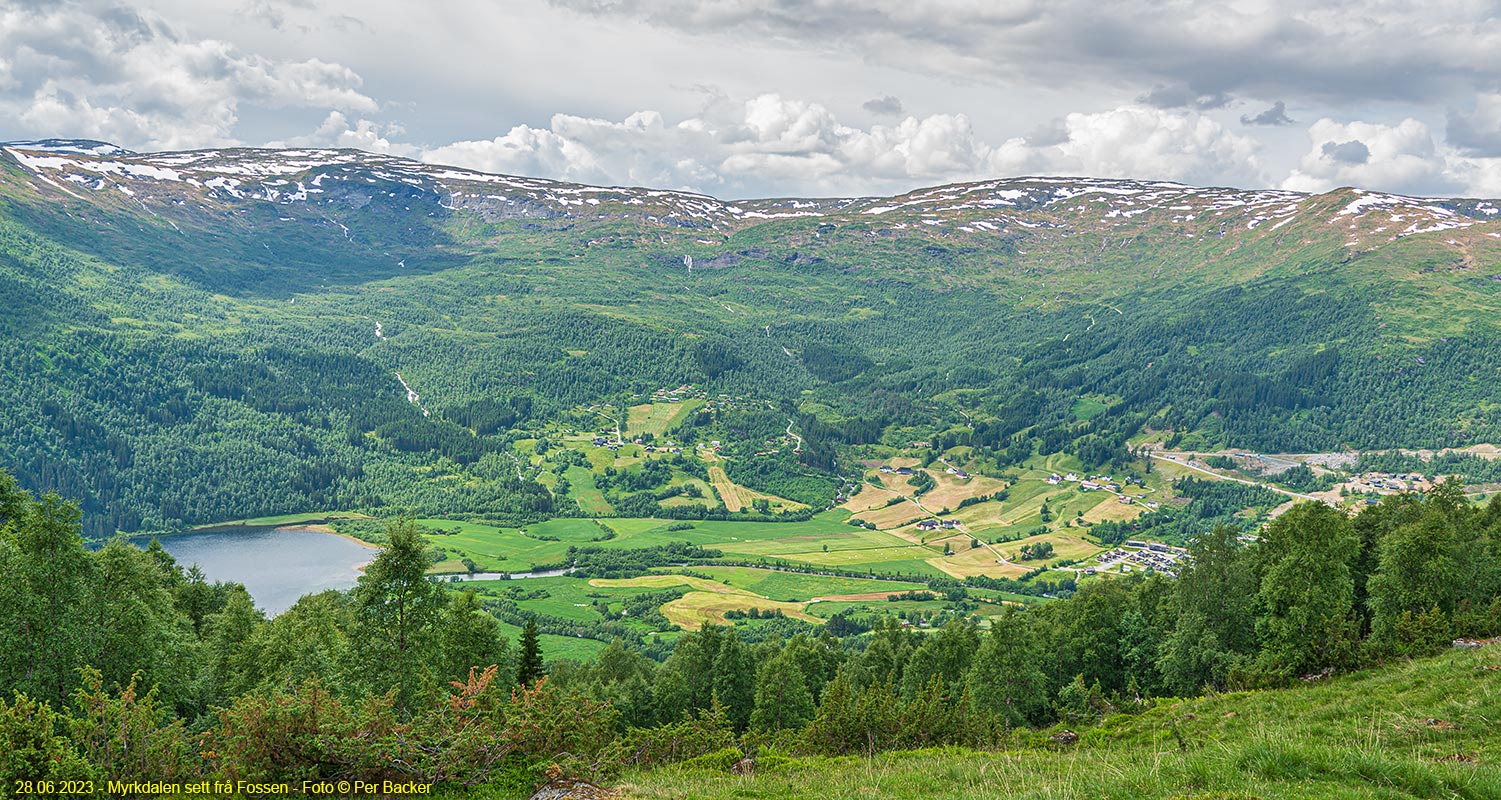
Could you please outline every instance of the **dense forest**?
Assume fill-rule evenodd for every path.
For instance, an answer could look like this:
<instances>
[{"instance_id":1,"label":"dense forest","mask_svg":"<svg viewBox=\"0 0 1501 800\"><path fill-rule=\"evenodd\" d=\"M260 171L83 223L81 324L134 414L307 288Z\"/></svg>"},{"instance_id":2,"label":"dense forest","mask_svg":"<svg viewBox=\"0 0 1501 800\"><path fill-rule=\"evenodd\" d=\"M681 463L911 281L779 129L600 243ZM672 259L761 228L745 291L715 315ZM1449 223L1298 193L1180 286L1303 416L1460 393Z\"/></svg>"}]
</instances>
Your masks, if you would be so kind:
<instances>
[{"instance_id":1,"label":"dense forest","mask_svg":"<svg viewBox=\"0 0 1501 800\"><path fill-rule=\"evenodd\" d=\"M992 747L1017 727L1088 723L1104 714L1144 710L1158 698L1241 688L1264 688L1445 649L1452 638L1501 634L1501 499L1474 507L1448 482L1425 494L1390 495L1353 518L1319 503L1297 505L1253 538L1221 525L1190 539L1193 560L1176 581L1141 574L1083 585L1070 599L1008 610L984 630L959 617L932 633L844 618L840 625L748 642L733 629L710 627L683 636L661 663L620 641L585 663L546 659L531 620L518 641L507 641L477 596L427 579L428 554L412 523L396 520L385 530L386 545L351 591L313 594L268 620L240 586L209 583L155 546L144 550L116 541L93 553L84 548L79 508L53 494L35 499L6 474L0 482L0 678L0 780L89 780L100 797L109 779L397 779L458 785L495 784L523 793L551 772L604 779L625 765L659 765L696 758L730 762L747 752L862 753L949 743ZM940 582L935 592L963 591Z\"/></svg>"},{"instance_id":2,"label":"dense forest","mask_svg":"<svg viewBox=\"0 0 1501 800\"><path fill-rule=\"evenodd\" d=\"M1305 198L1276 234L1247 217L1257 195L1227 191L1226 205L1190 224L1160 209L1121 217L1104 208L1149 186L1023 181L1007 191L1032 198L991 221L995 206L879 206L782 218L721 204L695 218L673 193L600 190L606 205L581 212L533 181L519 216L497 215L400 160L310 167L301 179L327 182L317 201L217 193L170 181L131 182L131 204L115 191L57 192L8 151L0 152L0 407L0 442L21 485L78 499L90 538L280 513L340 509L375 513L464 514L513 523L578 512L573 503L495 460L552 424L684 383L743 405L686 421L680 436L723 439L730 477L751 489L817 507L835 495L853 447L932 441L935 450L971 446L975 461L997 471L1037 454L1072 453L1092 468L1125 465L1133 438L1149 432L1175 449L1245 448L1268 452L1461 447L1500 440L1493 310L1499 284L1474 271L1497 246L1482 225L1351 248L1335 226L1344 194ZM773 460L745 459L792 426L802 446ZM223 152L225 164L277 162L274 151ZM1209 192L1182 187L1180 202L1198 208ZM1469 460L1453 470L1492 472L1492 462ZM656 513L638 492L627 512Z\"/></svg>"}]
</instances>

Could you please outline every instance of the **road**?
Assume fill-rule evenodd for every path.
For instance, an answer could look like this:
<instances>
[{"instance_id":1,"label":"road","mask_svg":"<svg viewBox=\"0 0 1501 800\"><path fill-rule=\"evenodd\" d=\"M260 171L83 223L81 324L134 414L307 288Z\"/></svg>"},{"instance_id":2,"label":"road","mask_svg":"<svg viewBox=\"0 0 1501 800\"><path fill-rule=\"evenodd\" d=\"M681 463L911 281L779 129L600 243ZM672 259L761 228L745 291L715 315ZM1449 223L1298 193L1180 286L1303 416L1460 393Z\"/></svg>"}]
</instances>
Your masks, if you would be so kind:
<instances>
[{"instance_id":1,"label":"road","mask_svg":"<svg viewBox=\"0 0 1501 800\"><path fill-rule=\"evenodd\" d=\"M793 420L789 418L786 433L790 437L796 439L797 443L793 451L795 453L801 453L805 442L801 436L793 432Z\"/></svg>"},{"instance_id":2,"label":"road","mask_svg":"<svg viewBox=\"0 0 1501 800\"><path fill-rule=\"evenodd\" d=\"M1242 478L1228 476L1188 463L1186 457L1182 460L1178 457L1161 455L1148 451L1147 456L1154 459L1171 463L1198 472L1216 479L1230 481L1263 488L1294 498L1328 503L1324 499L1310 495L1299 493L1273 485Z\"/></svg>"},{"instance_id":3,"label":"road","mask_svg":"<svg viewBox=\"0 0 1501 800\"><path fill-rule=\"evenodd\" d=\"M612 416L596 409L596 413L612 421L615 430L616 446L622 446L624 444L618 416Z\"/></svg>"}]
</instances>

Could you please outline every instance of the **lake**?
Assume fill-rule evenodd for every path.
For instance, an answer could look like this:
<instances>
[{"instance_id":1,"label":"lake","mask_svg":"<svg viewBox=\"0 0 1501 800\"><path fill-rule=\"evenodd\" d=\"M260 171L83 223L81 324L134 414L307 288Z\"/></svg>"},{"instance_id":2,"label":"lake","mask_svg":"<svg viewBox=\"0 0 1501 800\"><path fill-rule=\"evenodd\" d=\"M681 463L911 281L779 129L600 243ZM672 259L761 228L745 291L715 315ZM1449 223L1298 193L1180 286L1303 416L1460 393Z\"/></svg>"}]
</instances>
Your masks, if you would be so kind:
<instances>
[{"instance_id":1,"label":"lake","mask_svg":"<svg viewBox=\"0 0 1501 800\"><path fill-rule=\"evenodd\" d=\"M329 589L347 589L355 585L361 568L375 557L376 550L337 535L293 527L238 527L230 529L199 531L159 537L161 544L185 569L196 563L209 581L237 582L245 585L258 606L269 615L277 614L293 605L300 596ZM150 540L146 539L134 541L143 548Z\"/></svg>"}]
</instances>

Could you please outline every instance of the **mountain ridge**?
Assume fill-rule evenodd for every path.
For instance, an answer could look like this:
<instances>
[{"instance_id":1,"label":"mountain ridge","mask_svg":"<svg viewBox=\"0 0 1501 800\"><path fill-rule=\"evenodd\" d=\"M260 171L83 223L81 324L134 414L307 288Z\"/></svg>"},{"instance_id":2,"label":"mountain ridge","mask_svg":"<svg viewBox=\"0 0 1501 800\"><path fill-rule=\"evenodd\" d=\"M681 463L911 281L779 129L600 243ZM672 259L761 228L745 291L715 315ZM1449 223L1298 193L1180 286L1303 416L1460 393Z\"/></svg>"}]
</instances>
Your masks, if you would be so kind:
<instances>
[{"instance_id":1,"label":"mountain ridge","mask_svg":"<svg viewBox=\"0 0 1501 800\"><path fill-rule=\"evenodd\" d=\"M494 173L347 148L264 148L242 147L136 153L95 139L0 142L8 158L45 181L53 171L65 180L98 191L110 180L117 189L149 181L177 182L217 191L221 196L287 202L305 201L320 192L318 170L339 167L362 167L380 177L420 187L424 181L444 187L454 199L467 195L454 187L474 188L477 184L532 194L552 190L551 202L563 209L615 202L644 206L651 199L671 198L688 213L704 213L717 204L719 213L745 221L854 214L881 215L902 209L968 200L938 210L959 211L993 208L1032 209L1092 194L1122 198L1140 194L1151 200L1205 194L1211 201L1210 211L1222 211L1242 205L1261 207L1301 202L1350 194L1356 198L1339 215L1359 217L1381 207L1418 209L1439 217L1458 216L1478 221L1493 221L1501 211L1501 201L1485 198L1409 196L1344 186L1319 194L1283 190L1191 185L1167 180L1028 175L925 186L888 196L750 198L727 201L705 193L640 186L599 186L558 180ZM1133 202L1112 202L1107 217L1131 218L1147 209L1132 209ZM297 191L287 191L288 176L311 175L311 181L296 181ZM247 192L237 187L256 181L261 193ZM1253 198L1240 204L1226 198L1236 195ZM968 197L992 189L992 196ZM1430 232L1412 227L1406 233Z\"/></svg>"},{"instance_id":2,"label":"mountain ridge","mask_svg":"<svg viewBox=\"0 0 1501 800\"><path fill-rule=\"evenodd\" d=\"M0 359L13 379L0 399L14 413L0 424L23 484L82 498L98 533L327 508L410 507L501 514L514 496L477 462L590 405L686 384L772 404L808 441L797 469L829 470L860 445L951 438L995 461L1068 448L1104 464L1144 435L1179 436L1182 449L1238 446L1271 452L1501 443L1501 371L1491 355L1501 315L1501 227L1492 201L1412 198L1348 189L1318 195L1192 187L1166 182L1078 178L1015 178L924 188L885 199L732 201L655 189L605 188L465 171L354 151L232 149L132 156L95 141L0 145ZM251 486L256 473L298 476L276 493ZM1106 410L1083 419L1073 410L1079 402Z\"/></svg>"}]
</instances>

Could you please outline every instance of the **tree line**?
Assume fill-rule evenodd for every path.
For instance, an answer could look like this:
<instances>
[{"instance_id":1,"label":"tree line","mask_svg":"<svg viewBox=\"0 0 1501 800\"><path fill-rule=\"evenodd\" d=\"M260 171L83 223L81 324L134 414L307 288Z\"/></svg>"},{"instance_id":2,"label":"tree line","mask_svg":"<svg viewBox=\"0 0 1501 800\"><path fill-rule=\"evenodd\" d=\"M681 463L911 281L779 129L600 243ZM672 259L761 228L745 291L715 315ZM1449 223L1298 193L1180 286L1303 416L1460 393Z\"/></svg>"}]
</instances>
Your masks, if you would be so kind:
<instances>
[{"instance_id":1,"label":"tree line","mask_svg":"<svg viewBox=\"0 0 1501 800\"><path fill-rule=\"evenodd\" d=\"M1018 725L1085 724L1105 713L1142 709L1158 697L1270 686L1444 649L1453 637L1501 634L1501 500L1474 507L1448 482L1425 494L1392 495L1354 517L1317 503L1298 505L1253 537L1219 525L1190 542L1191 560L1176 581L1143 574L1086 582L1068 599L1004 611L983 631L973 619L955 617L935 633L920 633L893 620L843 623L844 637L802 627L762 638L714 625L682 636L662 663L618 640L586 662L544 661L535 618L512 645L481 597L428 580L424 542L410 522L391 522L383 549L350 591L309 594L285 612L267 620L241 586L211 583L161 550L113 542L94 553L83 548L78 508L53 495L34 500L7 475L0 478L0 640L0 750L0 778L226 776L298 779L396 776L464 785L488 781L507 771L536 778L555 760L580 775L603 776L623 764L654 764L764 749L850 754L949 743L996 745Z\"/></svg>"}]
</instances>

